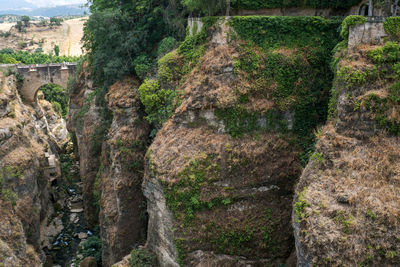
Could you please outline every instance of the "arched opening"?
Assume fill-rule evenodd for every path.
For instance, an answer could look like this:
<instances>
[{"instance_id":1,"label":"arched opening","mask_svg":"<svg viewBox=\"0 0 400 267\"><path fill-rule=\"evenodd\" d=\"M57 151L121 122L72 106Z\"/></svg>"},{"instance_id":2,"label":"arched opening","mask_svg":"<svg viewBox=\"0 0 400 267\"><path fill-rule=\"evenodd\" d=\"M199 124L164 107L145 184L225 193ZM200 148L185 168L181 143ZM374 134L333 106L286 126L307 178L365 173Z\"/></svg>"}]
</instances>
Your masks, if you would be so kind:
<instances>
[{"instance_id":1,"label":"arched opening","mask_svg":"<svg viewBox=\"0 0 400 267\"><path fill-rule=\"evenodd\" d=\"M368 12L369 6L368 4L364 4L360 7L359 14L359 15L364 16L368 16Z\"/></svg>"},{"instance_id":2,"label":"arched opening","mask_svg":"<svg viewBox=\"0 0 400 267\"><path fill-rule=\"evenodd\" d=\"M43 85L36 91L35 98L35 99L42 98L46 100L51 103L55 111L60 114L64 119L68 113L68 95L66 91L66 89L59 85L50 83L48 84Z\"/></svg>"}]
</instances>

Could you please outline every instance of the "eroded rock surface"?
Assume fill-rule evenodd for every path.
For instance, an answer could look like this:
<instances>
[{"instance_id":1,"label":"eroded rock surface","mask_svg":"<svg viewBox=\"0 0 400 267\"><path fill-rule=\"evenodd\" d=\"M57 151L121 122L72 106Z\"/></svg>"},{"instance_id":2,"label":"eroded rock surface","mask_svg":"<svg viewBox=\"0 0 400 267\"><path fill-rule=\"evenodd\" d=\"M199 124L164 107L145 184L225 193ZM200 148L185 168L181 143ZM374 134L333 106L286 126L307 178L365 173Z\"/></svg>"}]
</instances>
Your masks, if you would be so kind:
<instances>
[{"instance_id":1,"label":"eroded rock surface","mask_svg":"<svg viewBox=\"0 0 400 267\"><path fill-rule=\"evenodd\" d=\"M233 61L238 55L235 46L224 41L217 30L219 38L211 38L208 48L197 67L193 70L179 89L184 92L179 106L172 117L157 134L149 149L143 190L147 200L149 219L147 247L156 253L161 266L263 266L270 264L287 263L293 267L293 261L289 262L294 246L292 231L290 224L293 187L301 171L297 149L278 133L259 131L256 136L246 135L234 139L229 133L223 120L217 114L218 110L230 107L238 100L238 89L246 87L234 72ZM250 113L269 109L274 105L268 98L263 99L251 99L246 107ZM257 120L257 127L263 128L267 121Z\"/></svg>"},{"instance_id":2,"label":"eroded rock surface","mask_svg":"<svg viewBox=\"0 0 400 267\"><path fill-rule=\"evenodd\" d=\"M58 153L60 146L68 140L65 135L56 137L50 134L55 124L49 124L47 118L52 117L53 122L62 122L61 118L56 114L47 101L43 101L35 106L25 105L21 99L18 93L14 76L6 77L0 72L0 100L1 106L0 115L0 175L1 197L0 240L1 246L0 261L5 266L38 266L45 261L46 257L43 251L52 240L54 234L48 234L57 230L50 224L56 215L54 204L63 197L58 187L60 183L60 166L58 160ZM58 123L57 127L62 131L66 130L64 123Z\"/></svg>"},{"instance_id":3,"label":"eroded rock surface","mask_svg":"<svg viewBox=\"0 0 400 267\"><path fill-rule=\"evenodd\" d=\"M100 180L98 182L101 193L100 202L100 224L103 247L102 258L104 266L109 266L120 260L126 255L145 238L145 231L146 221L144 197L141 188L143 173L145 152L148 144L149 128L143 117L142 109L138 95L138 83L135 79L128 78L116 83L110 87L107 97L108 107L113 113L113 120L109 130L107 140L103 146L103 154Z\"/></svg>"},{"instance_id":4,"label":"eroded rock surface","mask_svg":"<svg viewBox=\"0 0 400 267\"><path fill-rule=\"evenodd\" d=\"M398 266L400 262L400 247L399 243L400 229L400 185L399 160L400 155L398 131L399 119L399 104L395 97L398 84L392 78L390 62L380 65L379 72L380 79L376 79L372 71L376 65L369 52L375 49L385 57L390 49L390 43L383 48L369 45L362 46L350 51L345 50L338 66L338 72L335 82L337 93L336 114L321 131L315 152L300 179L295 202L294 223L297 252L300 266ZM353 82L347 79L356 73L363 73L365 78L361 81Z\"/></svg>"}]
</instances>

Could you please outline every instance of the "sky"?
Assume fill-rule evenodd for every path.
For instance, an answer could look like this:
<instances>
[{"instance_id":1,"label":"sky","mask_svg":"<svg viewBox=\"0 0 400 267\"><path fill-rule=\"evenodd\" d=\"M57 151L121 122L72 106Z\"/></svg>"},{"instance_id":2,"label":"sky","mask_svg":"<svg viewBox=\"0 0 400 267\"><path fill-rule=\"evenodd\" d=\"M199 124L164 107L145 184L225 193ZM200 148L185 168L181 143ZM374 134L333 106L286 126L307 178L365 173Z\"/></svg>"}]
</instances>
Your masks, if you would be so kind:
<instances>
[{"instance_id":1,"label":"sky","mask_svg":"<svg viewBox=\"0 0 400 267\"><path fill-rule=\"evenodd\" d=\"M88 1L84 0L0 0L0 10L13 9L37 8L40 7L40 8L45 7L51 7L63 5L85 4Z\"/></svg>"},{"instance_id":2,"label":"sky","mask_svg":"<svg viewBox=\"0 0 400 267\"><path fill-rule=\"evenodd\" d=\"M66 5L83 4L87 2L86 0L25 0L26 2L36 6L39 7L50 7L55 6ZM0 0L0 2L2 1L4 0Z\"/></svg>"}]
</instances>

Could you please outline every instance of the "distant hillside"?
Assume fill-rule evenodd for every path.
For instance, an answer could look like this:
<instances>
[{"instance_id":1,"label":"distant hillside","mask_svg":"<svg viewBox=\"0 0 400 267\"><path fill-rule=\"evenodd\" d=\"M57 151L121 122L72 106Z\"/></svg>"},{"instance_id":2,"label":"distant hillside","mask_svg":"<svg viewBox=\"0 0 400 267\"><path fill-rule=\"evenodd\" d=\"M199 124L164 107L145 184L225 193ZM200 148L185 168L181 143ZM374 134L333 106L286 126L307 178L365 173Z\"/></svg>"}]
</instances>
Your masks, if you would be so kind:
<instances>
[{"instance_id":1,"label":"distant hillside","mask_svg":"<svg viewBox=\"0 0 400 267\"><path fill-rule=\"evenodd\" d=\"M60 16L72 16L83 15L86 13L84 12L89 13L89 9L80 5L69 5L67 6L60 6L45 8L32 8L16 9L0 10L0 15L12 14L15 15L41 16L47 17Z\"/></svg>"}]
</instances>

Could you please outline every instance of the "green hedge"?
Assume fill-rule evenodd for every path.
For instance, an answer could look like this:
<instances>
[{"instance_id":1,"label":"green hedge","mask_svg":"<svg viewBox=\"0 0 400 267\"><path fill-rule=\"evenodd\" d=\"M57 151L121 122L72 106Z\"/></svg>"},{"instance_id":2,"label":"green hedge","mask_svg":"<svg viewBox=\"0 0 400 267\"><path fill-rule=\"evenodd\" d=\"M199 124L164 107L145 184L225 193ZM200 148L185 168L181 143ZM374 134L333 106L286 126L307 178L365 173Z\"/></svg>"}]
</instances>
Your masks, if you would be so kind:
<instances>
[{"instance_id":1,"label":"green hedge","mask_svg":"<svg viewBox=\"0 0 400 267\"><path fill-rule=\"evenodd\" d=\"M312 46L310 47L323 46L332 49L338 42L339 35L338 30L342 22L340 18L328 20L321 17L281 17L249 16L237 16L230 19L230 24L242 39L251 41L264 48L285 46L286 47L299 47Z\"/></svg>"},{"instance_id":2,"label":"green hedge","mask_svg":"<svg viewBox=\"0 0 400 267\"><path fill-rule=\"evenodd\" d=\"M313 138L312 131L319 125L326 121L330 91L332 86L333 74L329 66L332 56L332 50L341 40L339 32L342 20L337 18L329 20L319 17L277 17L253 16L251 17L235 17L230 20L230 24L237 34L238 39L246 41L245 45L240 46L240 56L235 62L235 71L243 71L248 74L248 79L252 81L253 87L248 93L250 97L258 97L258 95L264 95L272 98L277 109L275 114L293 113L294 123L292 132L298 137L297 144L301 146L304 152L302 159L307 163L307 156L312 149ZM233 112L225 109L223 114L229 114L229 120L234 121L233 128L227 127L231 134L239 136L246 132L258 131L253 128L243 129L239 127L241 121L245 121L247 126L251 126L251 117L236 111L241 110L236 108ZM267 125L283 126L278 116L267 117Z\"/></svg>"},{"instance_id":3,"label":"green hedge","mask_svg":"<svg viewBox=\"0 0 400 267\"><path fill-rule=\"evenodd\" d=\"M384 23L384 28L386 33L390 35L392 38L397 40L398 42L400 38L400 17L388 17Z\"/></svg>"},{"instance_id":4,"label":"green hedge","mask_svg":"<svg viewBox=\"0 0 400 267\"><path fill-rule=\"evenodd\" d=\"M235 9L249 9L254 10L266 8L271 8L292 7L300 7L323 8L348 8L358 4L362 1L360 0L237 0L232 2L232 7Z\"/></svg>"},{"instance_id":5,"label":"green hedge","mask_svg":"<svg viewBox=\"0 0 400 267\"><path fill-rule=\"evenodd\" d=\"M350 26L352 26L366 23L366 18L363 16L356 15L352 15L347 17L343 20L342 27L340 34L343 39L347 40L349 35L349 30Z\"/></svg>"}]
</instances>

